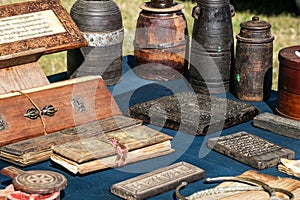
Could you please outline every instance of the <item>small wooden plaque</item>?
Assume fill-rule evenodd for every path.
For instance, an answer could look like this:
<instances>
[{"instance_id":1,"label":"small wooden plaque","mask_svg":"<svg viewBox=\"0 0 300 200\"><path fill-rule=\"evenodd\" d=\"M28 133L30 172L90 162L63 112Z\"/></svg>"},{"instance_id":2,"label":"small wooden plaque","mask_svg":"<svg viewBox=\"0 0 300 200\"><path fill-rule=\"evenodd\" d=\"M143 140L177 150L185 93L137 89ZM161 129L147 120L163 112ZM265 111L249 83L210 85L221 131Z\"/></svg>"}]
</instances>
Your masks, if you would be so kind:
<instances>
[{"instance_id":1,"label":"small wooden plaque","mask_svg":"<svg viewBox=\"0 0 300 200\"><path fill-rule=\"evenodd\" d=\"M0 6L0 68L8 67L36 61L43 54L47 54L81 47L87 45L87 42L65 8L64 8L59 0L38 0L36 1L25 2L5 5Z\"/></svg>"},{"instance_id":2,"label":"small wooden plaque","mask_svg":"<svg viewBox=\"0 0 300 200\"><path fill-rule=\"evenodd\" d=\"M169 166L158 169L152 172L141 175L134 178L123 181L119 183L114 184L111 188L111 192L116 195L125 199L139 200L140 199L146 199L154 196L174 189L184 181L189 183L200 180L204 177L205 171L202 169L185 162L180 162Z\"/></svg>"},{"instance_id":3,"label":"small wooden plaque","mask_svg":"<svg viewBox=\"0 0 300 200\"><path fill-rule=\"evenodd\" d=\"M246 132L240 132L225 136L210 138L207 143L208 147L225 155L241 162L249 165L257 169L263 169L275 166L280 163L281 158L293 159L295 155L295 152L266 140L257 136L250 134Z\"/></svg>"}]
</instances>

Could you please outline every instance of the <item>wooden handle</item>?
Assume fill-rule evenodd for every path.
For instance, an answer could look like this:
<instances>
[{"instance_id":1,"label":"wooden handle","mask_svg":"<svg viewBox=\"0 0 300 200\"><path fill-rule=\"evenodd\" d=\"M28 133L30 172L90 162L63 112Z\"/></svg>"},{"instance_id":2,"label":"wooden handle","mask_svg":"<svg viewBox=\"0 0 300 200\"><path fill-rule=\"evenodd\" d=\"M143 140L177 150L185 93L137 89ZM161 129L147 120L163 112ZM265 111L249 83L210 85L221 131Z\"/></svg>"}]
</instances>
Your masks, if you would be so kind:
<instances>
[{"instance_id":1,"label":"wooden handle","mask_svg":"<svg viewBox=\"0 0 300 200\"><path fill-rule=\"evenodd\" d=\"M20 169L16 168L12 166L7 166L9 167L6 167L1 170L1 174L5 175L14 179L16 177L19 175L24 173L24 171Z\"/></svg>"}]
</instances>

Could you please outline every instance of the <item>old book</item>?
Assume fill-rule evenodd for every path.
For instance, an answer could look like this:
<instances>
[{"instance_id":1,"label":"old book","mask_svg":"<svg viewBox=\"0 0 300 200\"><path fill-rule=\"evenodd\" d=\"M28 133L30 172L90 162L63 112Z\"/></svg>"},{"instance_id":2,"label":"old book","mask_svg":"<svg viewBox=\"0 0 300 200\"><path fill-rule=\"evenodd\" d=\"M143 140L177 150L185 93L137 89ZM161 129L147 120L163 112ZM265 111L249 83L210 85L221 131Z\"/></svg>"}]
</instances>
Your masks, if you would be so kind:
<instances>
[{"instance_id":1,"label":"old book","mask_svg":"<svg viewBox=\"0 0 300 200\"><path fill-rule=\"evenodd\" d=\"M110 144L108 140L113 138L118 140L120 144L126 146L128 153L124 158L123 162L130 163L152 158L172 153L174 151L171 147L170 141L172 137L155 130L143 125L137 125L110 132L103 135L66 143L64 144L53 146L53 155L51 156L51 160L64 167L71 172L75 174L83 174L112 167L118 167L118 157L119 156L117 149Z\"/></svg>"},{"instance_id":2,"label":"old book","mask_svg":"<svg viewBox=\"0 0 300 200\"><path fill-rule=\"evenodd\" d=\"M118 106L101 77L97 76L88 76L54 83L47 85L35 88L0 95L0 146L47 134L67 128L73 127L93 121L99 120L122 114Z\"/></svg>"},{"instance_id":3,"label":"old book","mask_svg":"<svg viewBox=\"0 0 300 200\"><path fill-rule=\"evenodd\" d=\"M129 108L129 116L142 120L146 123L152 123L152 124L176 130L181 130L194 135L203 135L215 132L250 120L259 113L258 109L251 105L241 102L234 101L229 99L188 92L183 92L145 102L139 103Z\"/></svg>"},{"instance_id":4,"label":"old book","mask_svg":"<svg viewBox=\"0 0 300 200\"><path fill-rule=\"evenodd\" d=\"M216 200L214 199L231 200L243 199L252 200L266 200L270 199L270 194L261 187L254 184L250 184L242 183L235 181L224 181L216 186L216 187L196 192L185 199L194 200ZM256 180L265 184L272 188L278 188L290 192L294 195L294 199L300 199L300 181L290 178L275 177L270 175L258 172L254 170L249 170L236 177L248 178ZM285 194L278 192L272 194L277 196L273 196L272 199L289 199Z\"/></svg>"},{"instance_id":5,"label":"old book","mask_svg":"<svg viewBox=\"0 0 300 200\"><path fill-rule=\"evenodd\" d=\"M281 116L269 113L262 113L254 117L253 124L255 126L277 134L286 136L291 138L300 139L300 122L296 120L291 119Z\"/></svg>"},{"instance_id":6,"label":"old book","mask_svg":"<svg viewBox=\"0 0 300 200\"><path fill-rule=\"evenodd\" d=\"M232 134L208 139L207 146L212 149L234 159L251 166L257 169L263 169L275 166L280 163L281 158L293 159L295 155L295 152L291 150L284 147L278 145L262 138L243 131Z\"/></svg>"},{"instance_id":7,"label":"old book","mask_svg":"<svg viewBox=\"0 0 300 200\"><path fill-rule=\"evenodd\" d=\"M3 146L0 149L0 159L4 160L8 162L13 163L20 166L26 166L49 159L52 154L52 147L55 145L63 144L67 142L80 140L89 138L97 135L101 135L105 133L121 129L127 127L141 124L141 121L126 117L122 116L116 116L100 120L91 122L78 126L61 130L50 134L37 137L14 143Z\"/></svg>"},{"instance_id":8,"label":"old book","mask_svg":"<svg viewBox=\"0 0 300 200\"><path fill-rule=\"evenodd\" d=\"M184 181L188 183L194 182L199 180L203 178L205 174L204 170L188 163L184 162L179 162L166 167L161 168L145 174L123 181L115 184L111 186L111 192L116 195L124 199L138 200L145 199L149 198L162 193L175 189L180 183Z\"/></svg>"}]
</instances>

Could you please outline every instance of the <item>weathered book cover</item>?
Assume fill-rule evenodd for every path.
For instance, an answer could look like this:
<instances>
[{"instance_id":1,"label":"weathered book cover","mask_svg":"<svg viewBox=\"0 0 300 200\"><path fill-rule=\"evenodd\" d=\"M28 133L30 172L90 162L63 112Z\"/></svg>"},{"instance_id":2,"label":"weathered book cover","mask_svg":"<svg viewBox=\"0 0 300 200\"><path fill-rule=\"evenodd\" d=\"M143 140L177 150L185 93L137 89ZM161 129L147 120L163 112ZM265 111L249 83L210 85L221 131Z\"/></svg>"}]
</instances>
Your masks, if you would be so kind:
<instances>
[{"instance_id":1,"label":"weathered book cover","mask_svg":"<svg viewBox=\"0 0 300 200\"><path fill-rule=\"evenodd\" d=\"M139 103L129 108L129 116L142 120L146 123L152 123L152 124L176 130L180 129L181 130L194 135L203 135L215 132L250 120L259 113L258 109L251 105L241 102L234 101L229 99L188 92L183 92L145 102Z\"/></svg>"},{"instance_id":2,"label":"weathered book cover","mask_svg":"<svg viewBox=\"0 0 300 200\"><path fill-rule=\"evenodd\" d=\"M145 174L115 184L111 186L111 192L116 195L122 198L126 199L137 200L146 199L154 196L174 189L184 181L190 183L201 179L204 177L205 171L202 169L185 162L179 162L166 167L161 168Z\"/></svg>"},{"instance_id":3,"label":"weathered book cover","mask_svg":"<svg viewBox=\"0 0 300 200\"><path fill-rule=\"evenodd\" d=\"M53 154L51 158L53 161L61 165L74 174L78 173L83 174L90 172L118 166L118 158L120 152L108 141L111 139L115 139L128 150L128 154L124 158L124 163L130 163L168 154L173 152L170 141L172 137L160 132L143 125L129 127L104 134L104 135L93 137L86 139L53 146Z\"/></svg>"},{"instance_id":4,"label":"weathered book cover","mask_svg":"<svg viewBox=\"0 0 300 200\"><path fill-rule=\"evenodd\" d=\"M250 134L246 132L242 131L237 133L208 139L207 146L212 149L234 159L251 166L257 169L263 169L275 166L280 163L281 158L293 159L295 155L295 152L291 150L276 144L257 136Z\"/></svg>"},{"instance_id":5,"label":"weathered book cover","mask_svg":"<svg viewBox=\"0 0 300 200\"><path fill-rule=\"evenodd\" d=\"M295 120L291 119L281 116L269 113L262 113L254 117L253 124L255 126L277 134L286 136L292 138L296 139L300 139L300 121Z\"/></svg>"},{"instance_id":6,"label":"weathered book cover","mask_svg":"<svg viewBox=\"0 0 300 200\"><path fill-rule=\"evenodd\" d=\"M52 147L55 145L63 144L67 142L80 140L99 135L131 126L140 125L142 121L122 116L115 116L113 117L88 123L78 126L66 129L50 134L33 138L26 140L3 146L0 149L0 159L16 164L20 166L26 166L49 159L52 154Z\"/></svg>"}]
</instances>

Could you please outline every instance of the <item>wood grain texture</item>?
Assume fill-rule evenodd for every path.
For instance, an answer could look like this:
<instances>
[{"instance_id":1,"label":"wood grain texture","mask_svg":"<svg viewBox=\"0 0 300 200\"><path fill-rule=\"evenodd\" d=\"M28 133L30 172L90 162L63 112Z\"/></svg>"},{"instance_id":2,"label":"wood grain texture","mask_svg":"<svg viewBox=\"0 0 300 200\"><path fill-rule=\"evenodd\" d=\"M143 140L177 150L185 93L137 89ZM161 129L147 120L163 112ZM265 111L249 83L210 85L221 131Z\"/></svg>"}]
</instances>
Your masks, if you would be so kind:
<instances>
[{"instance_id":1,"label":"wood grain texture","mask_svg":"<svg viewBox=\"0 0 300 200\"><path fill-rule=\"evenodd\" d=\"M45 129L47 133L51 133L57 131L67 128L77 126L86 123L122 114L119 108L101 77L97 77L84 77L51 84L27 90L23 90L21 94L17 92L0 95L0 116L2 124L0 134L0 146L38 136L44 134L44 128L40 117L34 120L23 116L28 109L35 108L31 102L32 101L40 109L47 105L51 105L58 109L54 116L50 116L42 115L46 126Z\"/></svg>"},{"instance_id":2,"label":"wood grain texture","mask_svg":"<svg viewBox=\"0 0 300 200\"><path fill-rule=\"evenodd\" d=\"M19 90L23 90L50 84L48 80L43 71L37 62L32 62L34 63L30 63L3 69L0 69L0 94L9 93L12 91Z\"/></svg>"}]
</instances>

